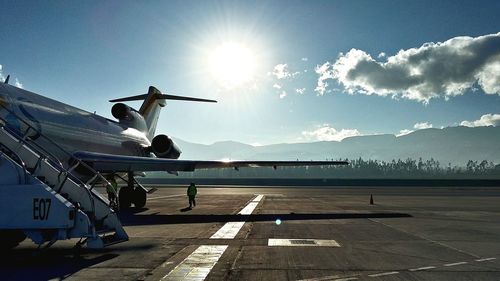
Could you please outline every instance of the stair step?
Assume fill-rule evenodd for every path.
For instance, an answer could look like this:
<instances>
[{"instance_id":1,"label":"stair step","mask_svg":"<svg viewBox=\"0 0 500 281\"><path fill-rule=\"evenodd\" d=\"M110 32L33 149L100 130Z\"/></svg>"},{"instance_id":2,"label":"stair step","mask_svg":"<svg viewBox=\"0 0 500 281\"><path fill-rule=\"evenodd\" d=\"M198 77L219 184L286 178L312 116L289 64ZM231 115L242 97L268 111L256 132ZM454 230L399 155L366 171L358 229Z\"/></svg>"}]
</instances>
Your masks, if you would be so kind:
<instances>
[{"instance_id":1,"label":"stair step","mask_svg":"<svg viewBox=\"0 0 500 281\"><path fill-rule=\"evenodd\" d=\"M96 234L101 235L113 233L115 233L116 230L114 229L98 229L100 230L96 230Z\"/></svg>"},{"instance_id":2,"label":"stair step","mask_svg":"<svg viewBox=\"0 0 500 281\"><path fill-rule=\"evenodd\" d=\"M103 242L104 246L104 247L116 244L123 242L128 241L128 239L121 238L119 237L115 234L111 235L109 235L102 237Z\"/></svg>"}]
</instances>

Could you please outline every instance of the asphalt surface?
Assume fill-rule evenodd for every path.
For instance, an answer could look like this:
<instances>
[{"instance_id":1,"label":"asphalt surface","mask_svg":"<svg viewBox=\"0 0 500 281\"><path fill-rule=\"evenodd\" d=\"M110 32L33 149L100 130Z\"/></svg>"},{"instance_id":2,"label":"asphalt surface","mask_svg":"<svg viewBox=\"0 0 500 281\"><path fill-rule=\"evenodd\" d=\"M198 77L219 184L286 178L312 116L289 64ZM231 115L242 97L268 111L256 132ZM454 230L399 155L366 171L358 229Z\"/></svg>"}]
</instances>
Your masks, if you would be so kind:
<instances>
[{"instance_id":1,"label":"asphalt surface","mask_svg":"<svg viewBox=\"0 0 500 281\"><path fill-rule=\"evenodd\" d=\"M248 187L244 188L198 188L197 207L186 211L187 201L184 188L160 188L148 197L147 209L123 211L120 215L131 240L97 251L72 249L77 240L58 242L49 249L39 250L28 239L14 250L0 253L0 280L276 280L500 280L500 188L425 188L421 187L361 188L267 188ZM368 203L373 194L374 205Z\"/></svg>"}]
</instances>

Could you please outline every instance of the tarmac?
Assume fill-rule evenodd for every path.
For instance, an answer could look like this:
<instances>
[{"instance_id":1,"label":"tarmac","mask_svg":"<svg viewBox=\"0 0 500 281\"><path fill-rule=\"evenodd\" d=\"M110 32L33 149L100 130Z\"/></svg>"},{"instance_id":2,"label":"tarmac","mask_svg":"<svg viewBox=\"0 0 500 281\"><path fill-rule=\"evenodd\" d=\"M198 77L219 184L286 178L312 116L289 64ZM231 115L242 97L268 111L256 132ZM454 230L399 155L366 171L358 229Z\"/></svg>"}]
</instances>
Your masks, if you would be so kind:
<instances>
[{"instance_id":1,"label":"tarmac","mask_svg":"<svg viewBox=\"0 0 500 281\"><path fill-rule=\"evenodd\" d=\"M186 187L159 187L157 191L149 196L146 208L121 211L120 217L131 240L100 250L72 249L77 240L61 241L46 249L39 249L28 239L12 250L0 253L0 280L256 280L300 280L304 281L345 280L500 280L500 187L348 187L305 187L295 188L273 187L198 187L197 206L187 210ZM374 205L369 203L372 194Z\"/></svg>"}]
</instances>

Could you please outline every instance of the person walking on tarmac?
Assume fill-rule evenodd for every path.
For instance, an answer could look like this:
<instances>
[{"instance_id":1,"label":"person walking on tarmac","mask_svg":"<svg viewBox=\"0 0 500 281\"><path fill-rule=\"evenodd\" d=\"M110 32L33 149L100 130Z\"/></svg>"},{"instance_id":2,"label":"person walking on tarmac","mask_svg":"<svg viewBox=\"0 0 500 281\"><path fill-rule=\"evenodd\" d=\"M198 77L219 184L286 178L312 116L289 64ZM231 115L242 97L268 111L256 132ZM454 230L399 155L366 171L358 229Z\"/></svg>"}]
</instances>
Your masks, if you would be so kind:
<instances>
[{"instance_id":1,"label":"person walking on tarmac","mask_svg":"<svg viewBox=\"0 0 500 281\"><path fill-rule=\"evenodd\" d=\"M195 207L196 205L195 197L197 193L197 189L194 183L192 181L187 189L187 195L189 199L189 208Z\"/></svg>"},{"instance_id":2,"label":"person walking on tarmac","mask_svg":"<svg viewBox=\"0 0 500 281\"><path fill-rule=\"evenodd\" d=\"M114 176L111 176L108 181L111 184L106 186L106 190L108 195L108 199L110 202L115 203L117 198L116 197L117 192L118 190L118 186Z\"/></svg>"}]
</instances>

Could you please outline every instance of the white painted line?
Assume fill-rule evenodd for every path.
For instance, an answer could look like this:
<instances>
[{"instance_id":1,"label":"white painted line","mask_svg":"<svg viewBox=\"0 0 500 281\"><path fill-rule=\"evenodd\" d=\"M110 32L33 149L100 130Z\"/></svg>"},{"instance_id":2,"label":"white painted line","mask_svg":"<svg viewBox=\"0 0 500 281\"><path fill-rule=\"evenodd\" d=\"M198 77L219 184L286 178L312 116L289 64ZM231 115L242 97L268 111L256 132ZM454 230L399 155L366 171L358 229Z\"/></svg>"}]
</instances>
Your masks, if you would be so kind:
<instances>
[{"instance_id":1,"label":"white painted line","mask_svg":"<svg viewBox=\"0 0 500 281\"><path fill-rule=\"evenodd\" d=\"M469 262L458 262L454 263L444 264L445 267L448 267L460 265L466 264Z\"/></svg>"},{"instance_id":2,"label":"white painted line","mask_svg":"<svg viewBox=\"0 0 500 281\"><path fill-rule=\"evenodd\" d=\"M489 261L497 259L493 257L491 258L476 259L475 261L478 262Z\"/></svg>"},{"instance_id":3,"label":"white painted line","mask_svg":"<svg viewBox=\"0 0 500 281\"><path fill-rule=\"evenodd\" d=\"M268 246L298 246L302 247L306 246L335 247L340 247L339 243L334 240L328 240L308 239L268 239Z\"/></svg>"},{"instance_id":4,"label":"white painted line","mask_svg":"<svg viewBox=\"0 0 500 281\"><path fill-rule=\"evenodd\" d=\"M377 277L391 275L397 274L400 272L394 271L392 272L387 272L375 274L367 275L370 277Z\"/></svg>"},{"instance_id":5,"label":"white painted line","mask_svg":"<svg viewBox=\"0 0 500 281\"><path fill-rule=\"evenodd\" d=\"M209 239L234 239L234 238L243 226L245 222L241 221L242 222L228 222L214 234ZM241 210L238 214L245 215L250 215L255 209L264 196L262 195L258 195Z\"/></svg>"},{"instance_id":6,"label":"white painted line","mask_svg":"<svg viewBox=\"0 0 500 281\"><path fill-rule=\"evenodd\" d=\"M176 267L160 280L169 281L180 280L201 281L205 279L227 248L227 245L201 245Z\"/></svg>"},{"instance_id":7,"label":"white painted line","mask_svg":"<svg viewBox=\"0 0 500 281\"><path fill-rule=\"evenodd\" d=\"M170 198L175 197L186 196L183 194L179 194L175 195L170 195L166 196L154 197L146 199L149 200L147 201L152 200L167 198Z\"/></svg>"},{"instance_id":8,"label":"white painted line","mask_svg":"<svg viewBox=\"0 0 500 281\"><path fill-rule=\"evenodd\" d=\"M433 269L437 267L435 266L425 266L427 267L422 267L413 269L409 269L409 271L413 272L414 271L419 271Z\"/></svg>"},{"instance_id":9,"label":"white painted line","mask_svg":"<svg viewBox=\"0 0 500 281\"><path fill-rule=\"evenodd\" d=\"M258 196L251 201L256 202L262 201L260 200L262 199L264 195L260 194L258 195L256 195Z\"/></svg>"},{"instance_id":10,"label":"white painted line","mask_svg":"<svg viewBox=\"0 0 500 281\"><path fill-rule=\"evenodd\" d=\"M244 221L242 222L228 222L214 234L209 238L211 239L234 239L234 238L243 226L245 222Z\"/></svg>"},{"instance_id":11,"label":"white painted line","mask_svg":"<svg viewBox=\"0 0 500 281\"><path fill-rule=\"evenodd\" d=\"M243 215L250 215L254 210L259 203L258 201L252 201L243 208L238 214Z\"/></svg>"},{"instance_id":12,"label":"white painted line","mask_svg":"<svg viewBox=\"0 0 500 281\"><path fill-rule=\"evenodd\" d=\"M314 278L302 279L296 281L300 281L338 281L358 280L358 277L345 277L341 278L337 275L329 275L331 276L326 276Z\"/></svg>"}]
</instances>

